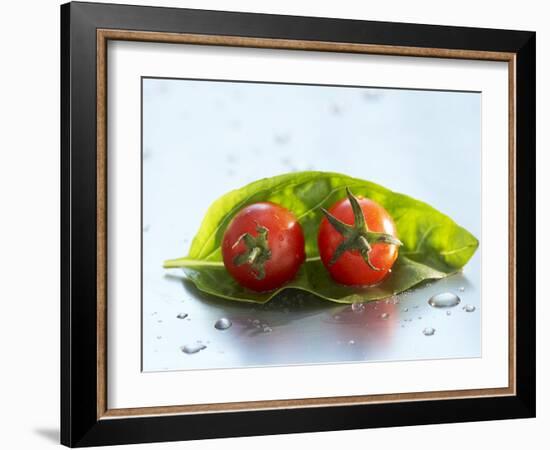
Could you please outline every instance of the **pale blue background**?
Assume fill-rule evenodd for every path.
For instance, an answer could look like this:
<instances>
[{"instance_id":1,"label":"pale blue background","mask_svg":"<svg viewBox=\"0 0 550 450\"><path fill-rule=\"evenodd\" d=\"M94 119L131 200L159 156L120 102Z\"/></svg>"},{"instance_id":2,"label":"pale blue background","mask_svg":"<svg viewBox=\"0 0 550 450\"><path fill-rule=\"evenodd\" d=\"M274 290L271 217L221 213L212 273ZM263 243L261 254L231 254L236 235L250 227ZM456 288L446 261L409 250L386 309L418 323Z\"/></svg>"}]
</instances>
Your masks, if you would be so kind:
<instances>
[{"instance_id":1,"label":"pale blue background","mask_svg":"<svg viewBox=\"0 0 550 450\"><path fill-rule=\"evenodd\" d=\"M179 280L180 271L169 277L161 267L162 260L185 255L208 205L222 194L256 179L295 170L332 170L372 181L428 202L481 238L480 210L481 206L481 93L450 92L157 79L143 79L143 370L160 370L383 360L480 356L480 295L479 250L462 274L430 285L399 301L410 306L408 314L393 306L391 322L378 323L374 311L353 326L335 327L331 318L343 307L304 300L303 310L273 306L268 311L234 303L201 298ZM465 286L462 305L452 310L451 317L426 305L428 296L445 289L457 291ZM201 340L209 347L196 355L183 355L178 347ZM235 326L224 332L213 329L213 322L222 315L234 318ZM257 333L248 320L274 325L272 333ZM427 325L436 328L436 334L428 339L421 332ZM461 308L465 302L477 306L475 313L464 313ZM379 336L390 333L393 339L381 346ZM188 312L190 320L175 319L178 312ZM413 316L414 322L403 320Z\"/></svg>"}]
</instances>

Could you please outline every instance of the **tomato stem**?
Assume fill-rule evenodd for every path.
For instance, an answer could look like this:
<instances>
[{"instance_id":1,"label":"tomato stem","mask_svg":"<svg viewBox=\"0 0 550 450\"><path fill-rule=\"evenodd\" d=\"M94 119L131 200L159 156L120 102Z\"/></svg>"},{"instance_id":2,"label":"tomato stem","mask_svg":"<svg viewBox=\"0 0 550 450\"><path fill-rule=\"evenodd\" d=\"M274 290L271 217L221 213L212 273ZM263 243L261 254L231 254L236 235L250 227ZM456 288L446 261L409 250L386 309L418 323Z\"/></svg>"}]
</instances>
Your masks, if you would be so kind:
<instances>
[{"instance_id":1,"label":"tomato stem","mask_svg":"<svg viewBox=\"0 0 550 450\"><path fill-rule=\"evenodd\" d=\"M260 255L262 250L258 247L254 247L251 251L248 257L248 264L251 264L251 266Z\"/></svg>"},{"instance_id":2,"label":"tomato stem","mask_svg":"<svg viewBox=\"0 0 550 450\"><path fill-rule=\"evenodd\" d=\"M268 244L268 229L256 223L257 237L247 233L242 234L232 246L232 248L236 248L242 241L246 247L245 251L237 255L233 260L234 266L240 266L246 264L250 265L251 270L257 280L262 280L265 276L265 264L271 257L271 251Z\"/></svg>"},{"instance_id":3,"label":"tomato stem","mask_svg":"<svg viewBox=\"0 0 550 450\"><path fill-rule=\"evenodd\" d=\"M341 221L323 208L320 208L329 222L344 239L336 249L333 254L329 262L330 267L347 251L358 251L371 269L378 271L383 270L375 267L370 259L370 253L372 249L372 244L378 243L382 243L399 246L402 245L401 241L390 234L379 232L369 231L363 211L357 199L352 193L350 189L346 187L346 192L352 208L354 216L354 225L350 225Z\"/></svg>"}]
</instances>

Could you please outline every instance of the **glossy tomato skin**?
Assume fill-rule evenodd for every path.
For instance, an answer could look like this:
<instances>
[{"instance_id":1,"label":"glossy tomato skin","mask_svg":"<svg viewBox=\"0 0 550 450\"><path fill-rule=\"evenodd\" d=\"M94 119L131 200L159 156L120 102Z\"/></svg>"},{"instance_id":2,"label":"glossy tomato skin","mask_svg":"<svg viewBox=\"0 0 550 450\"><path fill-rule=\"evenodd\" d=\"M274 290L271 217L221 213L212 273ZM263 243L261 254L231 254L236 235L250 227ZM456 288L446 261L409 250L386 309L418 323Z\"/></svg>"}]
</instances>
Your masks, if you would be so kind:
<instances>
[{"instance_id":1,"label":"glossy tomato skin","mask_svg":"<svg viewBox=\"0 0 550 450\"><path fill-rule=\"evenodd\" d=\"M329 263L335 250L344 239L328 221L325 216L321 222L318 235L318 246L321 259L333 279L339 283L347 285L355 285L370 286L380 283L388 274L398 255L398 246L384 243L374 243L369 254L370 260L375 267L382 270L376 271L370 268L358 251L345 251L331 266ZM369 199L358 197L357 199L365 217L365 220L370 231L387 233L397 238L396 227L389 213L379 204ZM354 216L350 202L347 198L335 203L328 211L339 220L350 225L354 225Z\"/></svg>"},{"instance_id":2,"label":"glossy tomato skin","mask_svg":"<svg viewBox=\"0 0 550 450\"><path fill-rule=\"evenodd\" d=\"M222 243L222 254L225 267L234 279L243 286L249 289L260 292L273 290L283 285L294 278L305 258L304 239L302 228L292 213L282 206L269 202L260 202L248 206L241 210L232 220L225 232ZM265 263L265 276L260 280L249 264L235 265L235 257L246 251L246 245L242 240L235 246L241 236L246 233L254 237L258 235L257 226L266 227L268 235L267 242L271 253L270 257Z\"/></svg>"}]
</instances>

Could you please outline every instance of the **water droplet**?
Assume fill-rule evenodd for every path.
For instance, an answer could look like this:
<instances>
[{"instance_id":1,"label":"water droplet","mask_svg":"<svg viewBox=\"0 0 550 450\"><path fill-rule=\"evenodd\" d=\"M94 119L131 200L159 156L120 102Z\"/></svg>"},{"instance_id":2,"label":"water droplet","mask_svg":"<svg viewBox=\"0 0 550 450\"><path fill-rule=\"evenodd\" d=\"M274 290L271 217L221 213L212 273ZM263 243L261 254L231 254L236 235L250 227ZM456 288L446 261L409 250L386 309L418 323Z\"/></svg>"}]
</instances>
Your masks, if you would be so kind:
<instances>
[{"instance_id":1,"label":"water droplet","mask_svg":"<svg viewBox=\"0 0 550 450\"><path fill-rule=\"evenodd\" d=\"M241 122L237 120L233 120L229 122L231 123L230 124L231 128L236 129L240 129L241 127Z\"/></svg>"},{"instance_id":2,"label":"water droplet","mask_svg":"<svg viewBox=\"0 0 550 450\"><path fill-rule=\"evenodd\" d=\"M188 317L188 314L186 313L179 313L176 317L179 319L184 319Z\"/></svg>"},{"instance_id":3,"label":"water droplet","mask_svg":"<svg viewBox=\"0 0 550 450\"><path fill-rule=\"evenodd\" d=\"M275 143L279 145L283 145L287 144L290 140L291 138L290 134L286 133L277 133L279 134L275 134L274 139Z\"/></svg>"},{"instance_id":4,"label":"water droplet","mask_svg":"<svg viewBox=\"0 0 550 450\"><path fill-rule=\"evenodd\" d=\"M360 313L364 311L365 307L363 303L353 303L351 307L351 308L353 312Z\"/></svg>"},{"instance_id":5,"label":"water droplet","mask_svg":"<svg viewBox=\"0 0 550 450\"><path fill-rule=\"evenodd\" d=\"M408 312L409 310L407 307L403 308L402 312L403 311L404 312Z\"/></svg>"},{"instance_id":6,"label":"water droplet","mask_svg":"<svg viewBox=\"0 0 550 450\"><path fill-rule=\"evenodd\" d=\"M215 322L214 327L219 330L225 330L231 327L232 325L232 321L227 318L220 318Z\"/></svg>"},{"instance_id":7,"label":"water droplet","mask_svg":"<svg viewBox=\"0 0 550 450\"><path fill-rule=\"evenodd\" d=\"M465 290L465 287L459 287L459 291L462 292L466 291Z\"/></svg>"},{"instance_id":8,"label":"water droplet","mask_svg":"<svg viewBox=\"0 0 550 450\"><path fill-rule=\"evenodd\" d=\"M423 330L423 334L426 336L432 336L434 335L436 330L435 329L431 327L428 327Z\"/></svg>"},{"instance_id":9,"label":"water droplet","mask_svg":"<svg viewBox=\"0 0 550 450\"><path fill-rule=\"evenodd\" d=\"M268 326L264 326L263 331L265 333L269 333L273 331L273 329L272 328Z\"/></svg>"},{"instance_id":10,"label":"water droplet","mask_svg":"<svg viewBox=\"0 0 550 450\"><path fill-rule=\"evenodd\" d=\"M349 340L348 343L350 345L354 345L355 343L355 341L353 340Z\"/></svg>"},{"instance_id":11,"label":"water droplet","mask_svg":"<svg viewBox=\"0 0 550 450\"><path fill-rule=\"evenodd\" d=\"M465 305L462 309L466 312L474 312L476 309L476 307L472 305Z\"/></svg>"},{"instance_id":12,"label":"water droplet","mask_svg":"<svg viewBox=\"0 0 550 450\"><path fill-rule=\"evenodd\" d=\"M388 273L391 273L392 271L392 269L390 269L389 268Z\"/></svg>"},{"instance_id":13,"label":"water droplet","mask_svg":"<svg viewBox=\"0 0 550 450\"><path fill-rule=\"evenodd\" d=\"M387 313L382 313L379 317L384 320L387 320L389 318L389 314Z\"/></svg>"},{"instance_id":14,"label":"water droplet","mask_svg":"<svg viewBox=\"0 0 550 450\"><path fill-rule=\"evenodd\" d=\"M341 107L337 104L333 104L330 106L330 110L332 114L336 115L340 115L342 111Z\"/></svg>"},{"instance_id":15,"label":"water droplet","mask_svg":"<svg viewBox=\"0 0 550 450\"><path fill-rule=\"evenodd\" d=\"M446 315L449 316L451 315L451 311L446 311Z\"/></svg>"},{"instance_id":16,"label":"water droplet","mask_svg":"<svg viewBox=\"0 0 550 450\"><path fill-rule=\"evenodd\" d=\"M162 336L156 336L157 339L162 339Z\"/></svg>"},{"instance_id":17,"label":"water droplet","mask_svg":"<svg viewBox=\"0 0 550 450\"><path fill-rule=\"evenodd\" d=\"M431 297L428 301L431 307L442 308L446 308L453 307L459 304L461 300L458 296L453 293L449 292L445 292L443 293L439 293Z\"/></svg>"},{"instance_id":18,"label":"water droplet","mask_svg":"<svg viewBox=\"0 0 550 450\"><path fill-rule=\"evenodd\" d=\"M382 96L383 95L377 92L371 92L367 91L363 93L363 99L367 102L378 102L381 98Z\"/></svg>"},{"instance_id":19,"label":"water droplet","mask_svg":"<svg viewBox=\"0 0 550 450\"><path fill-rule=\"evenodd\" d=\"M206 345L197 343L198 344L193 344L185 345L181 347L181 351L187 354L192 354L197 353L207 348Z\"/></svg>"},{"instance_id":20,"label":"water droplet","mask_svg":"<svg viewBox=\"0 0 550 450\"><path fill-rule=\"evenodd\" d=\"M255 321L254 319L252 323L255 325L260 325L260 322L257 318Z\"/></svg>"}]
</instances>

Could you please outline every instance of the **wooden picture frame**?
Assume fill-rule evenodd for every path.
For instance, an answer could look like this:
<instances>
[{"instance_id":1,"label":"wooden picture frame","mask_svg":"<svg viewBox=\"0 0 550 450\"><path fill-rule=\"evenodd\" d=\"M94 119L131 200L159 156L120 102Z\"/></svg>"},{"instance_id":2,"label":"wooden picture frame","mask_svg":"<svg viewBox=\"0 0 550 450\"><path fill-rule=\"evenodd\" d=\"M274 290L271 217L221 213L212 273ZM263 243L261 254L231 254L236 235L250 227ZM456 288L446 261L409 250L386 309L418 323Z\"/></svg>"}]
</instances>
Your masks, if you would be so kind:
<instances>
[{"instance_id":1,"label":"wooden picture frame","mask_svg":"<svg viewBox=\"0 0 550 450\"><path fill-rule=\"evenodd\" d=\"M532 243L535 225L535 33L529 32L240 13L85 3L76 2L61 6L61 175L62 228L61 233L61 389L61 442L69 446L85 446L348 429L453 422L535 417L535 256ZM499 61L507 61L509 69L509 278L509 387L503 388L341 397L334 397L208 404L198 406L182 405L128 409L110 409L107 404L107 368L106 357L107 327L106 286L107 263L106 188L107 121L106 114L107 84L107 43L116 40L352 53Z\"/></svg>"}]
</instances>

